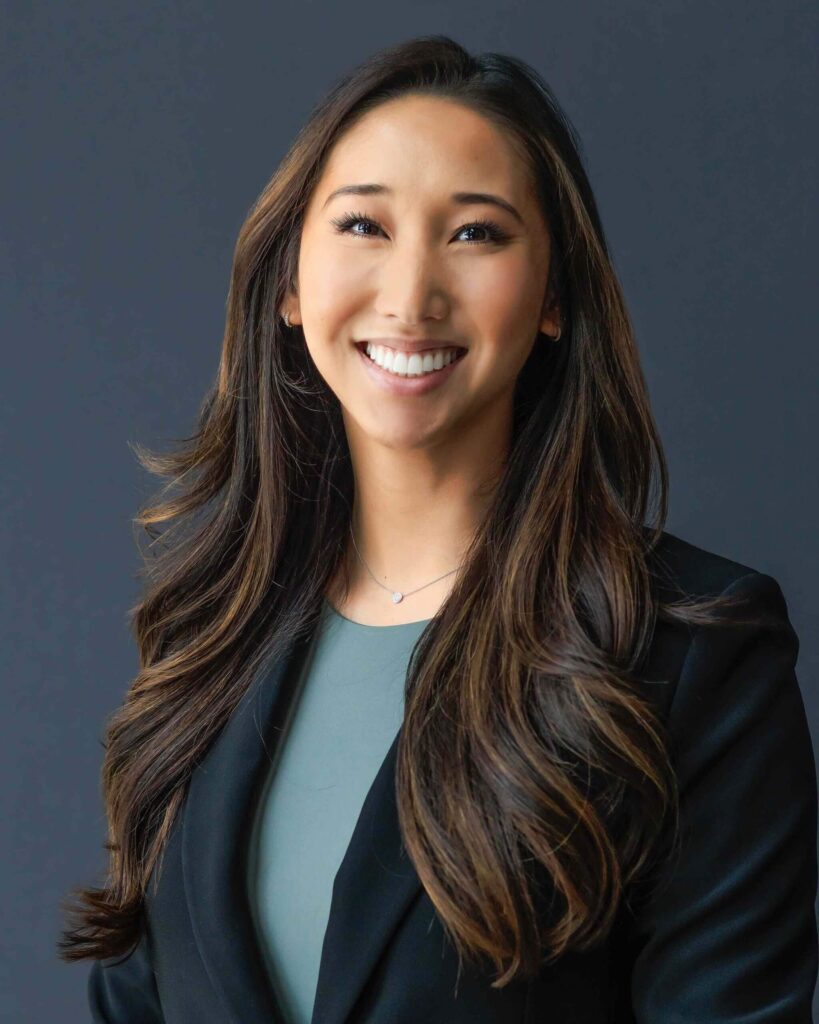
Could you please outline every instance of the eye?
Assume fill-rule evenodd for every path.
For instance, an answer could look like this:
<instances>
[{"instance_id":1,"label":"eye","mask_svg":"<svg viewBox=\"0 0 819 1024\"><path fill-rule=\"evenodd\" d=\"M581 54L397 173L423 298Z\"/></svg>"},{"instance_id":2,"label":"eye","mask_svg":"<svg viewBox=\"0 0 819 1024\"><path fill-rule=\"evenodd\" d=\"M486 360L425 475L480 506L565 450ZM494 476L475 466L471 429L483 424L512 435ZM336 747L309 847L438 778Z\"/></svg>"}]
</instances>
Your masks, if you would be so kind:
<instances>
[{"instance_id":1,"label":"eye","mask_svg":"<svg viewBox=\"0 0 819 1024\"><path fill-rule=\"evenodd\" d=\"M378 227L377 223L364 215L359 213L350 213L338 218L331 219L331 222L341 234L346 233L356 235L362 233L349 230L357 223L366 224Z\"/></svg>"},{"instance_id":2,"label":"eye","mask_svg":"<svg viewBox=\"0 0 819 1024\"><path fill-rule=\"evenodd\" d=\"M484 239L467 239L467 244L486 244L504 242L508 237L507 233L495 222L488 219L480 219L461 226L456 234L477 229L486 233L488 237ZM370 232L351 231L352 227L357 224L364 224L381 230L378 222L360 213L350 213L338 218L331 219L331 223L336 227L338 233L356 235L360 237L369 237Z\"/></svg>"},{"instance_id":3,"label":"eye","mask_svg":"<svg viewBox=\"0 0 819 1024\"><path fill-rule=\"evenodd\" d=\"M506 240L508 236L504 230L494 221L487 219L479 219L463 226L458 233L469 230L485 231L488 237L485 241L491 242L500 242ZM470 242L474 244L482 239L474 239Z\"/></svg>"}]
</instances>

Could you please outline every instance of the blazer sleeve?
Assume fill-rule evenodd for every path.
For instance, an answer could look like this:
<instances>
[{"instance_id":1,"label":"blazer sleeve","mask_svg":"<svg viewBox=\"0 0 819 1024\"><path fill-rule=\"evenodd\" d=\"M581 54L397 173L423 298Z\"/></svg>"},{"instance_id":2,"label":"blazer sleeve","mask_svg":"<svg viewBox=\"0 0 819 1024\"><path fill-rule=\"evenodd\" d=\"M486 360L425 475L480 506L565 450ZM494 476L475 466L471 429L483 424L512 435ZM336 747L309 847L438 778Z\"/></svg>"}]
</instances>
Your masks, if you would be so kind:
<instances>
[{"instance_id":1,"label":"blazer sleeve","mask_svg":"<svg viewBox=\"0 0 819 1024\"><path fill-rule=\"evenodd\" d=\"M147 932L143 931L140 941L130 955L94 961L88 979L88 999L93 1024L165 1024L149 954Z\"/></svg>"},{"instance_id":2,"label":"blazer sleeve","mask_svg":"<svg viewBox=\"0 0 819 1024\"><path fill-rule=\"evenodd\" d=\"M811 1005L819 964L815 903L817 887L817 789L813 748L795 668L799 641L789 621L784 595L774 577L755 571L736 580L725 591L749 598L733 615L764 613L770 625L723 625L697 629L687 652L668 718L680 800L680 841L678 853L662 864L658 879L636 917L636 954L632 962L631 997L636 1024L812 1024Z\"/></svg>"}]
</instances>

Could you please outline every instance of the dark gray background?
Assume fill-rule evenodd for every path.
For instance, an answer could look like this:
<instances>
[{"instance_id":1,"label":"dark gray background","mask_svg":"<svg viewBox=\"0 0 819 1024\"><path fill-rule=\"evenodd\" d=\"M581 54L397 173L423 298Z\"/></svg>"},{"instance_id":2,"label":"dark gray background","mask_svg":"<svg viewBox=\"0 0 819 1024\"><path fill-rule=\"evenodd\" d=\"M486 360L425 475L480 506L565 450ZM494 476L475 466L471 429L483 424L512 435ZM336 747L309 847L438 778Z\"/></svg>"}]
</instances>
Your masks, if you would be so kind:
<instances>
[{"instance_id":1,"label":"dark gray background","mask_svg":"<svg viewBox=\"0 0 819 1024\"><path fill-rule=\"evenodd\" d=\"M807 2L530 2L387 5L364 3L97 3L4 5L0 91L5 115L0 303L3 312L2 389L2 694L3 946L0 968L0 1019L68 1024L89 1020L84 991L88 963L66 966L55 958L60 900L70 885L100 881L105 833L99 782L103 720L119 703L138 666L125 615L139 594L130 518L155 484L138 466L127 442L161 446L192 431L199 401L216 372L232 253L238 227L308 112L334 79L378 47L420 34L447 33L472 50L498 50L527 59L545 76L580 133L590 174L632 315L671 470L670 531L777 577L802 642L797 671L817 741L817 406L816 229L817 134L815 130L817 7Z\"/></svg>"}]
</instances>

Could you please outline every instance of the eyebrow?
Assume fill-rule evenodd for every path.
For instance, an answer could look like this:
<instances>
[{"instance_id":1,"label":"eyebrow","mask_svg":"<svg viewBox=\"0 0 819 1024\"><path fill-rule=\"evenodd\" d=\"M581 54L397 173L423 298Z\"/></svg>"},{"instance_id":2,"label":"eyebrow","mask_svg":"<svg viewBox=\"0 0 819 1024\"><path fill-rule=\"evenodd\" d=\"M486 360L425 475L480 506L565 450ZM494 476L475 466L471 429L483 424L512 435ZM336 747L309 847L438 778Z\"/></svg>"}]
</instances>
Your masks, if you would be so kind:
<instances>
[{"instance_id":1,"label":"eyebrow","mask_svg":"<svg viewBox=\"0 0 819 1024\"><path fill-rule=\"evenodd\" d=\"M488 204L497 206L512 215L520 224L524 225L523 218L514 206L504 198L495 194L480 192L455 192L450 198L453 203L463 206ZM393 190L386 186L374 183L354 184L343 186L330 193L324 203L322 209L333 199L341 195L369 195L392 194Z\"/></svg>"}]
</instances>

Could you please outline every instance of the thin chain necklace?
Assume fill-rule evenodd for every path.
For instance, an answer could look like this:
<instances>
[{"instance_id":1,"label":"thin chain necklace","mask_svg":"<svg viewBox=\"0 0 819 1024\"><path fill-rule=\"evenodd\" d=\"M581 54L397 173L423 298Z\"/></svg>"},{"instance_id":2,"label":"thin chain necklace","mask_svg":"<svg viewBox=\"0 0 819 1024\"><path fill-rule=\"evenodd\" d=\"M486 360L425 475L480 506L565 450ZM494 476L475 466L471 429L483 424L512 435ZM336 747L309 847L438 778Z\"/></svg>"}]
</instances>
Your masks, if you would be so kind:
<instances>
[{"instance_id":1,"label":"thin chain necklace","mask_svg":"<svg viewBox=\"0 0 819 1024\"><path fill-rule=\"evenodd\" d=\"M391 593L393 603L397 604L402 601L404 597L415 593L435 583L458 570L460 566L446 573L427 584L412 591L407 592L395 591L381 583L374 575L361 555L356 543L352 527L352 522L350 522L350 533L357 556L372 578L379 586Z\"/></svg>"}]
</instances>

